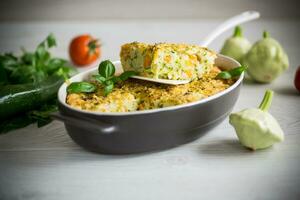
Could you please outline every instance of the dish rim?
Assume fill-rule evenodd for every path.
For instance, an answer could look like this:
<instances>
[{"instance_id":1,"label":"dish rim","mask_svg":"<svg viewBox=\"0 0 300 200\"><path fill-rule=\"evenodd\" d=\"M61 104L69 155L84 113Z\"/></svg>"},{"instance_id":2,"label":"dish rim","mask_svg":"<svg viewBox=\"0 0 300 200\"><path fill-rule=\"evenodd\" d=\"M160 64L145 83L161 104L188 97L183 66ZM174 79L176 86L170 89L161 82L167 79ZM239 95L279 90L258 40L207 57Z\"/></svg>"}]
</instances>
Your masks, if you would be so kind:
<instances>
[{"instance_id":1,"label":"dish rim","mask_svg":"<svg viewBox=\"0 0 300 200\"><path fill-rule=\"evenodd\" d=\"M182 109L193 106L207 103L208 102L218 98L228 93L238 87L242 81L244 77L244 72L243 72L235 83L226 89L218 93L206 98L197 101L179 105L153 109L137 111L125 112L102 112L98 111L82 110L71 106L66 103L66 95L67 97L66 90L67 84L65 81L59 88L57 97L60 104L69 109L75 112L79 112L81 113L99 116L122 116L135 115L150 114L177 110ZM72 82L76 79L82 79L97 70L98 68L96 65L95 67L79 73L69 79L71 83ZM237 66L241 65L240 64L239 62L229 57L219 54L217 56L226 60L232 63ZM116 64L120 64L120 61L115 61L112 63Z\"/></svg>"}]
</instances>

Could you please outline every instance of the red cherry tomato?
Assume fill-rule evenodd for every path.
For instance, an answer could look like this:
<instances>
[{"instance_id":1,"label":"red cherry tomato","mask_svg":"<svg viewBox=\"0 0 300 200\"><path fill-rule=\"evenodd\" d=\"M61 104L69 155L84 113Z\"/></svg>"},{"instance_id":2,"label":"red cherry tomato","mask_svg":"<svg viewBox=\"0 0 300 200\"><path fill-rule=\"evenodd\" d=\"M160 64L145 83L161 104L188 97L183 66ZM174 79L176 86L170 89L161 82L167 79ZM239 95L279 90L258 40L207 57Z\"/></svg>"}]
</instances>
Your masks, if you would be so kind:
<instances>
[{"instance_id":1,"label":"red cherry tomato","mask_svg":"<svg viewBox=\"0 0 300 200\"><path fill-rule=\"evenodd\" d=\"M296 72L294 82L295 86L300 93L300 66L299 66Z\"/></svg>"},{"instance_id":2,"label":"red cherry tomato","mask_svg":"<svg viewBox=\"0 0 300 200\"><path fill-rule=\"evenodd\" d=\"M83 35L81 35L74 38L71 42L69 49L69 53L72 61L75 65L82 66L88 65L96 61L101 55L101 50L100 45L97 39L95 39L91 36L87 34Z\"/></svg>"}]
</instances>

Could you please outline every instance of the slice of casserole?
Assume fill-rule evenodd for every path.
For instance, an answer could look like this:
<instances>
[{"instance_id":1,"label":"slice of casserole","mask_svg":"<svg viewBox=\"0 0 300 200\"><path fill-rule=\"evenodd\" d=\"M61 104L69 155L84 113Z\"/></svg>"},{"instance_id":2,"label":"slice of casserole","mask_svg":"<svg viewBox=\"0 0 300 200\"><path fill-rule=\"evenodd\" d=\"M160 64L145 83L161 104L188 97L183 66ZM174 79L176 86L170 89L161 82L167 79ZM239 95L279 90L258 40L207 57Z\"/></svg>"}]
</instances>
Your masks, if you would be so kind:
<instances>
[{"instance_id":1,"label":"slice of casserole","mask_svg":"<svg viewBox=\"0 0 300 200\"><path fill-rule=\"evenodd\" d=\"M216 56L216 53L206 48L201 47L196 45L176 44L161 43L152 45L147 44L143 43L134 42L122 45L120 54L122 66L125 71L133 70L139 73L139 75L154 78L166 79L175 80L191 80L201 78L203 74L210 71L213 67Z\"/></svg>"}]
</instances>

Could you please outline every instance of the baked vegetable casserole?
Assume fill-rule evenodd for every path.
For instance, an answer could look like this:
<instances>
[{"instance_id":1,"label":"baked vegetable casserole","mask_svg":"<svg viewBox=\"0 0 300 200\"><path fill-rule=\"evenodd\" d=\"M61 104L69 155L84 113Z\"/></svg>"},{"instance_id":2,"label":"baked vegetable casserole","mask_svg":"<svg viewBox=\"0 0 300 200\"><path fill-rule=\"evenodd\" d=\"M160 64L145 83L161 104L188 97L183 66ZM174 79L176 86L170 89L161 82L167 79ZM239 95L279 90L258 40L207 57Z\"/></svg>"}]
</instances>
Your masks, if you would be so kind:
<instances>
[{"instance_id":1,"label":"baked vegetable casserole","mask_svg":"<svg viewBox=\"0 0 300 200\"><path fill-rule=\"evenodd\" d=\"M215 67L209 72L204 74L202 78L183 85L167 85L144 81L140 80L130 79L116 85L111 93L105 96L103 92L103 85L97 83L97 90L93 93L76 93L68 94L66 102L73 107L85 110L104 112L129 112L133 111L154 109L194 102L210 96L224 90L234 83L233 79L224 80L215 78L220 71L219 67Z\"/></svg>"},{"instance_id":2,"label":"baked vegetable casserole","mask_svg":"<svg viewBox=\"0 0 300 200\"><path fill-rule=\"evenodd\" d=\"M212 69L216 55L213 51L207 49L196 45L177 44L173 44L161 43L152 45L143 43L134 42L132 43L124 44L121 48L120 56L122 65L124 70L127 71L131 70L139 73L139 75L152 78L160 79L181 80L192 80L196 79L201 78L204 73L208 72Z\"/></svg>"},{"instance_id":3,"label":"baked vegetable casserole","mask_svg":"<svg viewBox=\"0 0 300 200\"><path fill-rule=\"evenodd\" d=\"M86 82L74 82L69 85L67 89L68 94L66 100L67 104L78 109L102 112L128 112L155 109L184 104L201 100L226 89L232 85L236 79L229 77L230 72L223 71L213 64L217 54L209 50L194 45L174 44L167 44L163 43L154 45L134 42L135 43L126 44L121 47L121 62L124 72L118 76L114 76L115 68L112 62L108 60L101 62L98 69L98 74L94 75ZM131 79L129 77L137 73L150 77L172 79L192 79L188 84L174 85L161 84L142 80ZM239 68L235 68L233 74L237 75L237 71L241 72ZM218 77L225 72L222 78Z\"/></svg>"}]
</instances>

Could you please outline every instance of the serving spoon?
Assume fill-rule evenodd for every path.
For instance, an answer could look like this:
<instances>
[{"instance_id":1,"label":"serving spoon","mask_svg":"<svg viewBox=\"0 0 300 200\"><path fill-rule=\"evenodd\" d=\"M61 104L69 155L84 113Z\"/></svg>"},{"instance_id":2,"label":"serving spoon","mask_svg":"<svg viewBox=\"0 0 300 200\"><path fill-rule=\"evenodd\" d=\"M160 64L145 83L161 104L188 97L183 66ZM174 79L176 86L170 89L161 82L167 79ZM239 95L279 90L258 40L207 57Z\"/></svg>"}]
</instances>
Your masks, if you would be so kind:
<instances>
[{"instance_id":1,"label":"serving spoon","mask_svg":"<svg viewBox=\"0 0 300 200\"><path fill-rule=\"evenodd\" d=\"M200 46L205 47L206 47L215 39L221 34L228 30L229 29L246 22L251 21L260 17L260 16L259 12L255 11L246 11L242 13L233 17L232 17L225 21L213 30L200 44ZM189 83L192 80L176 80L162 79L158 79L134 75L136 76L131 76L131 78L137 79L154 82L164 84L174 85L185 84ZM120 61L118 61L114 63L120 63Z\"/></svg>"}]
</instances>

